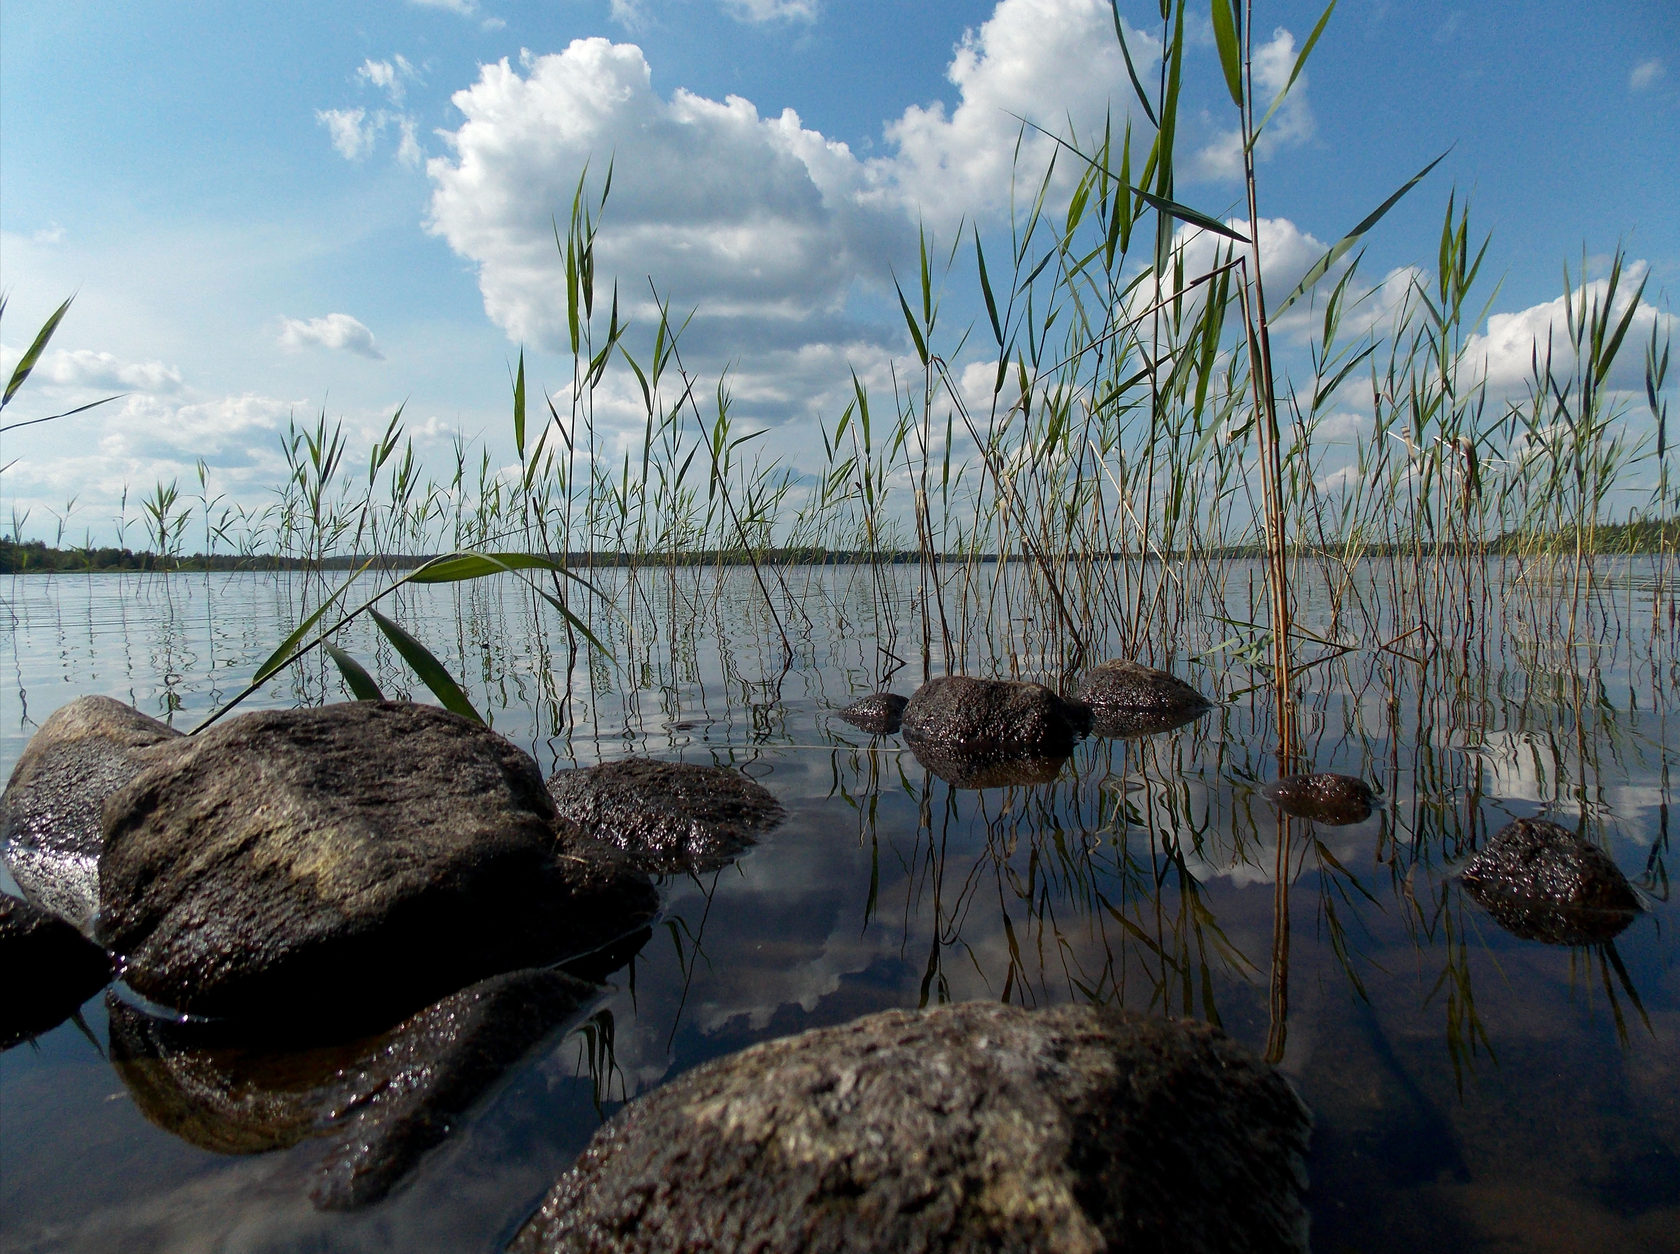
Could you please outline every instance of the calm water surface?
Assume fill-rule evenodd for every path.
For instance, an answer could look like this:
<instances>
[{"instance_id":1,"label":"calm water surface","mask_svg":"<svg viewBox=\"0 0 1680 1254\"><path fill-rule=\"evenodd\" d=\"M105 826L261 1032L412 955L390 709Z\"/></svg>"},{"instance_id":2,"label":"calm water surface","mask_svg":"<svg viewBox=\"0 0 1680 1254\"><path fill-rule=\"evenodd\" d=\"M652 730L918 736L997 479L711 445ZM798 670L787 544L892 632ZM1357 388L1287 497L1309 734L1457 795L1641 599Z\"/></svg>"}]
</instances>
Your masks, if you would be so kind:
<instances>
[{"instance_id":1,"label":"calm water surface","mask_svg":"<svg viewBox=\"0 0 1680 1254\"><path fill-rule=\"evenodd\" d=\"M570 655L564 628L514 584L409 591L396 615L443 659L494 724L549 771L634 754L739 767L776 793L789 818L745 857L717 872L663 881L664 910L650 938L577 1016L507 1073L387 1200L357 1213L322 1213L308 1200L318 1141L266 1153L215 1153L154 1123L111 1054L104 994L56 1029L0 1055L0 1245L9 1250L497 1250L613 1110L699 1063L761 1040L886 1009L970 999L1109 1002L1168 1016L1208 1019L1279 1063L1316 1113L1310 1172L1316 1250L1680 1250L1680 949L1667 889L1673 768L1680 752L1672 626L1652 613L1651 574L1635 562L1606 572L1606 594L1569 635L1517 612L1496 570L1475 659L1452 685L1418 683L1419 653L1455 645L1424 632L1397 643L1308 601L1306 629L1362 647L1341 655L1308 643L1300 723L1311 765L1373 780L1386 804L1366 822L1341 828L1283 819L1256 792L1275 773L1276 726L1253 663L1215 618L1180 628L1173 668L1224 703L1194 724L1147 739L1085 741L1053 783L962 791L929 774L895 737L868 738L833 715L905 657L889 686L908 694L922 675L913 570L888 569L884 614L866 571L800 568L786 573L788 653L747 571L601 576L620 612L596 620L613 656ZM298 578L195 576L16 577L0 586L0 768L8 773L38 722L77 694L108 693L185 730L234 693L314 602ZM1462 892L1454 872L1504 822L1543 813L1602 842L1651 906L1611 943L1571 949L1513 937ZM1035 623L971 619L959 668L1043 678L1054 663ZM335 676L305 664L256 695L251 706L345 699ZM346 642L390 694L423 696L398 660L357 627ZM1252 572L1237 568L1225 586L1246 611Z\"/></svg>"}]
</instances>

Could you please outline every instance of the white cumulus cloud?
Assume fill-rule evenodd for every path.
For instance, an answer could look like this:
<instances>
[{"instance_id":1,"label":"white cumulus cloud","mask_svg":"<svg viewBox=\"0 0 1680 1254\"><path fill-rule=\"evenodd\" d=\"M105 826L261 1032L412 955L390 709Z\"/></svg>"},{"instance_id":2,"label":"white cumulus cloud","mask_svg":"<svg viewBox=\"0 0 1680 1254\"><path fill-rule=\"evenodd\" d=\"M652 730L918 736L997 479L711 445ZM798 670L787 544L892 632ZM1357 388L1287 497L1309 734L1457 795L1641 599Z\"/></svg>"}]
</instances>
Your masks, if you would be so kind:
<instances>
[{"instance_id":1,"label":"white cumulus cloud","mask_svg":"<svg viewBox=\"0 0 1680 1254\"><path fill-rule=\"evenodd\" d=\"M70 387L168 394L180 392L183 377L178 369L157 361L138 363L124 361L107 352L84 350L59 350L43 358L34 376L35 380Z\"/></svg>"},{"instance_id":2,"label":"white cumulus cloud","mask_svg":"<svg viewBox=\"0 0 1680 1254\"><path fill-rule=\"evenodd\" d=\"M1304 71L1290 88L1289 93L1263 131L1256 147L1256 156L1262 159L1284 146L1302 143L1312 137L1316 124L1307 98L1308 76ZM1285 86L1298 54L1295 38L1287 29L1277 28L1271 38L1254 50L1251 68L1258 116L1262 116ZM1243 171L1241 131L1234 128L1221 132L1196 153L1190 167L1192 176L1211 179L1239 177Z\"/></svg>"},{"instance_id":3,"label":"white cumulus cloud","mask_svg":"<svg viewBox=\"0 0 1680 1254\"><path fill-rule=\"evenodd\" d=\"M1644 91L1653 87L1665 76L1666 66L1661 59L1653 57L1642 60L1635 65L1629 75L1629 87L1635 91Z\"/></svg>"},{"instance_id":4,"label":"white cumulus cloud","mask_svg":"<svg viewBox=\"0 0 1680 1254\"><path fill-rule=\"evenodd\" d=\"M374 360L384 360L383 355L377 347L371 331L357 319L345 313L333 313L326 316L307 320L284 318L279 336L280 343L289 348L320 347L347 351Z\"/></svg>"},{"instance_id":5,"label":"white cumulus cloud","mask_svg":"<svg viewBox=\"0 0 1680 1254\"><path fill-rule=\"evenodd\" d=\"M365 110L359 108L318 110L316 115L319 122L327 127L334 147L345 159L354 161L363 159L370 153L379 128L369 121Z\"/></svg>"},{"instance_id":6,"label":"white cumulus cloud","mask_svg":"<svg viewBox=\"0 0 1680 1254\"><path fill-rule=\"evenodd\" d=\"M418 80L419 75L414 66L400 54L395 54L390 61L367 59L357 71L357 77L385 93L394 105L402 105L405 96L407 85Z\"/></svg>"},{"instance_id":7,"label":"white cumulus cloud","mask_svg":"<svg viewBox=\"0 0 1680 1254\"><path fill-rule=\"evenodd\" d=\"M726 12L739 20L754 23L777 21L814 21L818 14L818 0L723 0L723 6Z\"/></svg>"}]
</instances>

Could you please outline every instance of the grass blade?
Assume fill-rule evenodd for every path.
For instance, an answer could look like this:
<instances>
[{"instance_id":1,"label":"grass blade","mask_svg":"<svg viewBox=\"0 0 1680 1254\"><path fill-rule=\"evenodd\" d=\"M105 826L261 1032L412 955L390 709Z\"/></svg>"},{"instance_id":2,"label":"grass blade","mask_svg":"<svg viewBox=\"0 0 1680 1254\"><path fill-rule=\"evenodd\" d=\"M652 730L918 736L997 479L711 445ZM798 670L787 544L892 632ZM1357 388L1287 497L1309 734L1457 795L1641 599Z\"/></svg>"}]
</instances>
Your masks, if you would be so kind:
<instances>
[{"instance_id":1,"label":"grass blade","mask_svg":"<svg viewBox=\"0 0 1680 1254\"><path fill-rule=\"evenodd\" d=\"M331 644L323 643L323 648L338 668L347 685L358 701L384 701L384 696L371 676L356 660L343 650Z\"/></svg>"},{"instance_id":2,"label":"grass blade","mask_svg":"<svg viewBox=\"0 0 1680 1254\"><path fill-rule=\"evenodd\" d=\"M414 637L392 620L370 608L369 613L383 634L445 708L480 724L485 723L463 691L439 661Z\"/></svg>"}]
</instances>

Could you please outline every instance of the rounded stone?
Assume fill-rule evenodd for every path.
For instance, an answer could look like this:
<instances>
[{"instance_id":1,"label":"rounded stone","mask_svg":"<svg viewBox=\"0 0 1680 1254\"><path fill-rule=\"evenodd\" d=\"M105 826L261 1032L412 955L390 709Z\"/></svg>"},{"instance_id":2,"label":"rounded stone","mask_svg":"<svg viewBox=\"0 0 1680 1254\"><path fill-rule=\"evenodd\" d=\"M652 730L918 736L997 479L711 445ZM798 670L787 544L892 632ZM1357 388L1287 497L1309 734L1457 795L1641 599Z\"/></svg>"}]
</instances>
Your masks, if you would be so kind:
<instances>
[{"instance_id":1,"label":"rounded stone","mask_svg":"<svg viewBox=\"0 0 1680 1254\"><path fill-rule=\"evenodd\" d=\"M885 692L877 692L859 699L838 712L838 717L873 735L890 735L899 731L904 710L909 700L901 695Z\"/></svg>"},{"instance_id":2,"label":"rounded stone","mask_svg":"<svg viewBox=\"0 0 1680 1254\"><path fill-rule=\"evenodd\" d=\"M516 1253L754 1249L762 1254L864 1250L1025 1251L1151 1250L1253 1252L1306 1250L1303 1164L1310 1117L1285 1081L1214 1028L1086 1006L1030 1011L1002 1004L965 1004L922 1012L893 1011L763 1044L701 1066L623 1109L597 1134L574 1168L562 1177L510 1246Z\"/></svg>"},{"instance_id":3,"label":"rounded stone","mask_svg":"<svg viewBox=\"0 0 1680 1254\"><path fill-rule=\"evenodd\" d=\"M1375 796L1369 785L1359 778L1336 773L1323 772L1285 777L1261 787L1261 793L1286 814L1309 819L1324 825L1346 825L1361 822L1370 817L1375 807Z\"/></svg>"},{"instance_id":4,"label":"rounded stone","mask_svg":"<svg viewBox=\"0 0 1680 1254\"><path fill-rule=\"evenodd\" d=\"M1624 875L1603 849L1550 820L1531 818L1515 820L1498 831L1487 846L1467 863L1459 875L1464 888L1503 927L1520 937L1554 944L1585 945L1609 940L1626 928L1643 907Z\"/></svg>"}]
</instances>

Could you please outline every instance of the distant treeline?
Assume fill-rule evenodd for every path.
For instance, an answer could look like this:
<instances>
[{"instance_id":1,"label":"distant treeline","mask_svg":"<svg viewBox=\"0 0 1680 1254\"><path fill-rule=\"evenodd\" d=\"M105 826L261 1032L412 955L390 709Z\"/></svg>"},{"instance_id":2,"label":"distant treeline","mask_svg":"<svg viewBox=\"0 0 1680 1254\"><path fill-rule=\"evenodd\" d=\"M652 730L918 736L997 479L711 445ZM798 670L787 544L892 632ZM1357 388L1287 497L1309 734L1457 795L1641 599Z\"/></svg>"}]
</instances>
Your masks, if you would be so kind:
<instances>
[{"instance_id":1,"label":"distant treeline","mask_svg":"<svg viewBox=\"0 0 1680 1254\"><path fill-rule=\"evenodd\" d=\"M114 547L57 549L38 541L19 542L0 537L0 573L157 572L348 570L366 565L382 570L409 570L424 564L433 555L338 555L320 559L268 554L204 554L159 556L154 553ZM711 549L640 554L575 552L564 555L564 563L573 569L665 565L687 566L768 564L789 565L907 564L922 560L918 550L875 552L804 547L757 551ZM1597 525L1590 537L1592 551L1602 555L1671 553L1680 550L1680 519ZM1547 537L1507 534L1489 543L1487 554L1499 556L1550 549L1573 550L1576 538L1573 534ZM1369 545L1360 550L1365 557L1409 555L1419 552L1445 554L1464 551L1463 544L1428 542L1420 546L1408 544ZM1197 550L1197 558L1220 560L1260 559L1265 554L1260 545L1214 546ZM967 561L996 562L996 554L943 554L936 560L954 565ZM1084 561L1113 561L1139 557L1136 553L1102 552L1085 555ZM1030 554L1011 554L1010 561L1035 561ZM1176 552L1164 556L1176 560L1187 555ZM1164 555L1148 553L1146 559L1157 559Z\"/></svg>"}]
</instances>

